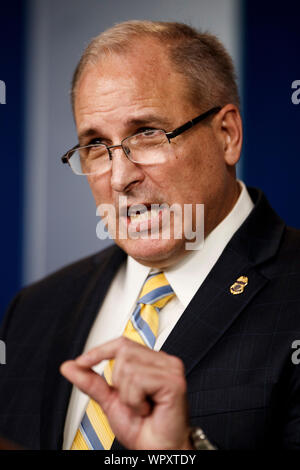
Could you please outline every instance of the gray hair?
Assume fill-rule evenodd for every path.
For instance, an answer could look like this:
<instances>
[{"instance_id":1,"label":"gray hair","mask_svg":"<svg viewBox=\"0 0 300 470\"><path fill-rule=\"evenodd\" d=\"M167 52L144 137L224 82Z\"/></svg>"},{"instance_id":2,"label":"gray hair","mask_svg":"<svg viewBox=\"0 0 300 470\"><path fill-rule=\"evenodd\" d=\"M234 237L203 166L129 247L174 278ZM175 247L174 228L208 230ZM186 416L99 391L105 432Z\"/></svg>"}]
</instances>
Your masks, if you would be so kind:
<instances>
[{"instance_id":1,"label":"gray hair","mask_svg":"<svg viewBox=\"0 0 300 470\"><path fill-rule=\"evenodd\" d=\"M192 103L202 109L206 109L213 106L223 106L230 103L240 107L240 102L233 61L226 49L217 37L207 32L203 33L185 24L176 22L140 21L127 21L116 25L100 34L91 41L85 50L75 70L72 81L71 96L73 108L76 94L76 88L86 66L92 64L97 64L103 55L116 54L121 54L132 50L136 39L151 38L158 41L167 52L175 71L183 75L187 81L188 93Z\"/></svg>"}]
</instances>

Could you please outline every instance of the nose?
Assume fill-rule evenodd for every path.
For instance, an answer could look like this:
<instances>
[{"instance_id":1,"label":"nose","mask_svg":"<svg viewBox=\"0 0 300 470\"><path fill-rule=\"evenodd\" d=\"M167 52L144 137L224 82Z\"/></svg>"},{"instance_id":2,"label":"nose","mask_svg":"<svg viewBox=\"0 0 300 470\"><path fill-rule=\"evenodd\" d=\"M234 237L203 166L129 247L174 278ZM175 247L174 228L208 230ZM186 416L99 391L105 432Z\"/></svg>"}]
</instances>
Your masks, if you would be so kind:
<instances>
[{"instance_id":1,"label":"nose","mask_svg":"<svg viewBox=\"0 0 300 470\"><path fill-rule=\"evenodd\" d=\"M114 191L119 192L127 192L135 186L136 186L142 182L144 178L144 174L141 168L134 163L128 159L121 146L115 147L110 149L112 157L111 180L111 186Z\"/></svg>"}]
</instances>

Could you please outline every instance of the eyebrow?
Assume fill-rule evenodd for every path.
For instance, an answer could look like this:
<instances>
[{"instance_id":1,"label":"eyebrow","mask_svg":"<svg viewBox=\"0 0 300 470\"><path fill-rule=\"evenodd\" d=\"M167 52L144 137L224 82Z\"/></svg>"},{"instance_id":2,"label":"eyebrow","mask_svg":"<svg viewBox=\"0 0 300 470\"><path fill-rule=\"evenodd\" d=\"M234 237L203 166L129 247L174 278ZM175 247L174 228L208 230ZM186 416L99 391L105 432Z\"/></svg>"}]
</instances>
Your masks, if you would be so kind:
<instances>
[{"instance_id":1,"label":"eyebrow","mask_svg":"<svg viewBox=\"0 0 300 470\"><path fill-rule=\"evenodd\" d=\"M129 128L139 127L147 125L157 125L164 129L170 127L170 123L167 118L159 117L150 114L143 116L129 119L124 125ZM104 134L100 130L92 127L84 130L78 134L79 143L84 139L95 136L95 135L99 135Z\"/></svg>"}]
</instances>

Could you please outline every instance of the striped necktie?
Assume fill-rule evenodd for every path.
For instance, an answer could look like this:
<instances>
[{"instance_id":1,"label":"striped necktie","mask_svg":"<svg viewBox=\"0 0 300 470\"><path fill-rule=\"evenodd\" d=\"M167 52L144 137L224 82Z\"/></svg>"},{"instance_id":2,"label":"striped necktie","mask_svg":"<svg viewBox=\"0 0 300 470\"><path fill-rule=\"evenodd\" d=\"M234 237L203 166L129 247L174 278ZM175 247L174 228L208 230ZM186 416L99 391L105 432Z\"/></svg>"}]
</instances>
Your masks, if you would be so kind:
<instances>
[{"instance_id":1,"label":"striped necktie","mask_svg":"<svg viewBox=\"0 0 300 470\"><path fill-rule=\"evenodd\" d=\"M171 298L175 295L164 274L160 272L148 276L142 288L136 307L131 316L122 335L141 344L153 349L158 332L159 318L159 312ZM100 406L92 399L90 399L80 425L74 439L71 450L109 450L115 437L111 429L108 421ZM103 374L108 384L112 385L112 371L114 360L110 360L106 365Z\"/></svg>"}]
</instances>

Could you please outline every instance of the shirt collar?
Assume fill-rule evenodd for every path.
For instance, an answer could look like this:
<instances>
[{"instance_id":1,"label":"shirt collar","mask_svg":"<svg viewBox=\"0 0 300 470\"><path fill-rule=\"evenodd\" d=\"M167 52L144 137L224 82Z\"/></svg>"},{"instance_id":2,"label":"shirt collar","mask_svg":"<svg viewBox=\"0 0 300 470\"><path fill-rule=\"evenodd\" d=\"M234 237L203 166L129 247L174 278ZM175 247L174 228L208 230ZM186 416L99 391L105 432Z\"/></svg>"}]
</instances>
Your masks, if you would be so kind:
<instances>
[{"instance_id":1,"label":"shirt collar","mask_svg":"<svg viewBox=\"0 0 300 470\"><path fill-rule=\"evenodd\" d=\"M206 238L200 250L190 251L180 262L164 271L166 277L173 289L176 295L185 308L186 308L218 259L229 241L248 216L254 206L244 183L240 180L241 191L238 200L228 215L222 221ZM137 295L142 287L144 282L152 268L142 265L128 255L126 270L125 292L129 293L129 300L131 304L136 302Z\"/></svg>"}]
</instances>

